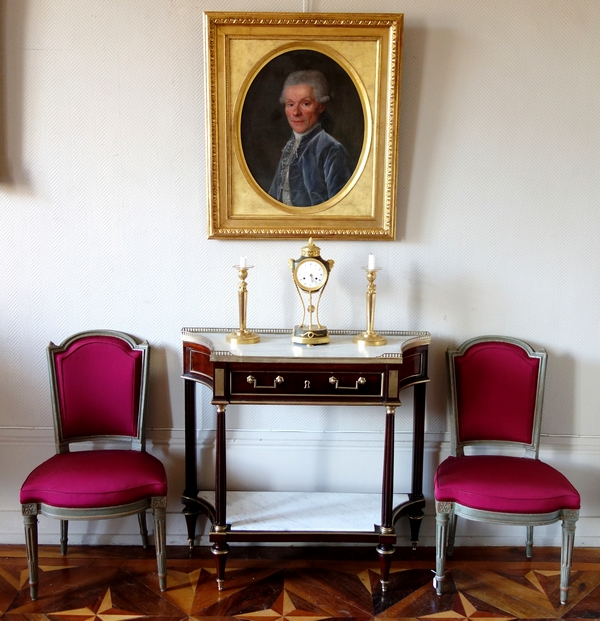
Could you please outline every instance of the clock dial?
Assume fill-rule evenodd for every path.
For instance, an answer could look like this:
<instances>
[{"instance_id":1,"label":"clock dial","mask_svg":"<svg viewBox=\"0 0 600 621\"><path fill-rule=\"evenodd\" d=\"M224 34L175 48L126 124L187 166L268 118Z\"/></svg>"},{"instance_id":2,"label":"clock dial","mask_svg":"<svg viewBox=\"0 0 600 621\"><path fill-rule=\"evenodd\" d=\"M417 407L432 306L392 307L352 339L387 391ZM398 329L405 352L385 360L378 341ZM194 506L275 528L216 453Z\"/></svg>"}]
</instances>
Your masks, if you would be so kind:
<instances>
[{"instance_id":1,"label":"clock dial","mask_svg":"<svg viewBox=\"0 0 600 621\"><path fill-rule=\"evenodd\" d=\"M300 262L296 268L295 275L298 286L307 291L314 291L323 287L326 282L328 274L323 264L315 260L309 259Z\"/></svg>"}]
</instances>

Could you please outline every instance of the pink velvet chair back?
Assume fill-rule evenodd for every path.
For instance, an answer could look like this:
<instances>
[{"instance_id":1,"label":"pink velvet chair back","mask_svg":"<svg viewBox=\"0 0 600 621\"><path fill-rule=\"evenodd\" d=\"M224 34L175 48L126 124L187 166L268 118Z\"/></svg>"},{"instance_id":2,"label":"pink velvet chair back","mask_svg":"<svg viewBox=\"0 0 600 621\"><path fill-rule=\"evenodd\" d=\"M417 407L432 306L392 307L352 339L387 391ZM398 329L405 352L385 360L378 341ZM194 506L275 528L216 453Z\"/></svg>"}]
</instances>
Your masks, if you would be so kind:
<instances>
[{"instance_id":1,"label":"pink velvet chair back","mask_svg":"<svg viewBox=\"0 0 600 621\"><path fill-rule=\"evenodd\" d=\"M546 352L534 352L531 348L527 349L522 342L515 342L505 337L482 337L467 342L457 351L449 351L450 387L451 409L454 423L452 443L453 455L463 455L465 446L486 443L510 444L515 443L525 446L529 456L536 457L538 453L546 359Z\"/></svg>"},{"instance_id":2,"label":"pink velvet chair back","mask_svg":"<svg viewBox=\"0 0 600 621\"><path fill-rule=\"evenodd\" d=\"M147 371L148 347L146 343L140 344L109 331L84 332L74 336L58 347L51 343L48 349L57 445L60 453L68 449L68 443L99 439L112 440L126 439L134 441L134 448L144 449L143 422Z\"/></svg>"}]
</instances>

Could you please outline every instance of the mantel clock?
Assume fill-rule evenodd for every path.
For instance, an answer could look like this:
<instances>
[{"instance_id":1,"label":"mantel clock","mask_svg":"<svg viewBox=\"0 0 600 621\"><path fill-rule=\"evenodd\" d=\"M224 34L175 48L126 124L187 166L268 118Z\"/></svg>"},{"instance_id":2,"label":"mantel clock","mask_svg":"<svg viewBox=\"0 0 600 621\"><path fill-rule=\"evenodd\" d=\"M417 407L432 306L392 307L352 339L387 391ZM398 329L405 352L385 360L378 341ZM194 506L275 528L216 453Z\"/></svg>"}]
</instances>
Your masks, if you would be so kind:
<instances>
[{"instance_id":1,"label":"mantel clock","mask_svg":"<svg viewBox=\"0 0 600 621\"><path fill-rule=\"evenodd\" d=\"M310 238L307 245L302 248L300 258L287 260L292 274L292 278L301 301L303 313L301 323L294 327L291 341L296 344L309 345L320 345L329 343L328 329L319 322L319 306L324 289L329 279L329 275L334 265L334 259L324 260L320 255L320 248L313 243L314 239Z\"/></svg>"}]
</instances>

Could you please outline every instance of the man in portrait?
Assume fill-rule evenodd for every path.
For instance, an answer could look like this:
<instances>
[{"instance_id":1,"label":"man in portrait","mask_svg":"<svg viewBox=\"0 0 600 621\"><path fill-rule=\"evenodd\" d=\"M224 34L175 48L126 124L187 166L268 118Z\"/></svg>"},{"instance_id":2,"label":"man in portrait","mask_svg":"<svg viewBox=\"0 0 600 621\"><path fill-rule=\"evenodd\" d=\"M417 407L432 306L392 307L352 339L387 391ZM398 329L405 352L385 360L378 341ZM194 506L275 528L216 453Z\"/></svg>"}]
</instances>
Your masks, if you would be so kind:
<instances>
[{"instance_id":1,"label":"man in portrait","mask_svg":"<svg viewBox=\"0 0 600 621\"><path fill-rule=\"evenodd\" d=\"M330 97L328 81L323 73L317 70L302 70L291 73L285 81L279 101L284 105L287 120L292 130L292 135L283 149L277 170L268 193L277 200L287 205L301 207L317 205L325 202L337 194L348 181L352 173L352 168L346 150L343 145L323 129L320 118Z\"/></svg>"}]
</instances>

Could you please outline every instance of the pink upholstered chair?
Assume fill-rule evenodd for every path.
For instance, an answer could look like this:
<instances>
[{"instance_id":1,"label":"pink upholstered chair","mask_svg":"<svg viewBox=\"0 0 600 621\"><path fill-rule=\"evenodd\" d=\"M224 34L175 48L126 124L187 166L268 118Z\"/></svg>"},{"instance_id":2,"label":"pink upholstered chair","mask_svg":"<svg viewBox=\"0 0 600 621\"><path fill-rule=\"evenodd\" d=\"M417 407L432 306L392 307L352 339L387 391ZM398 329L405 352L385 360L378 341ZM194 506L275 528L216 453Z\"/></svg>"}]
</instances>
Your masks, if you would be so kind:
<instances>
[{"instance_id":1,"label":"pink upholstered chair","mask_svg":"<svg viewBox=\"0 0 600 621\"><path fill-rule=\"evenodd\" d=\"M66 555L67 545L68 520L93 520L138 514L142 543L147 546L146 510L151 509L154 516L154 530L160 590L166 589L165 526L167 479L163 464L145 451L145 409L149 348L146 342L139 344L129 335L113 331L92 331L77 334L67 339L59 347L51 343L47 348L57 453L32 471L21 488L20 499L24 519L31 599L37 599L38 587L37 516L40 514L61 519L61 553Z\"/></svg>"},{"instance_id":2,"label":"pink upholstered chair","mask_svg":"<svg viewBox=\"0 0 600 621\"><path fill-rule=\"evenodd\" d=\"M567 601L576 523L579 517L580 497L577 491L563 475L538 457L547 353L543 350L537 352L524 342L513 338L492 336L472 339L463 344L456 350L448 349L451 455L440 464L435 475L436 525L436 575L434 582L438 594L442 593L445 570L445 557L453 552L457 516L477 521L526 526L526 557L532 557L533 527L562 521L562 538L560 599L563 604ZM515 449L519 449L520 456L515 456Z\"/></svg>"}]
</instances>

